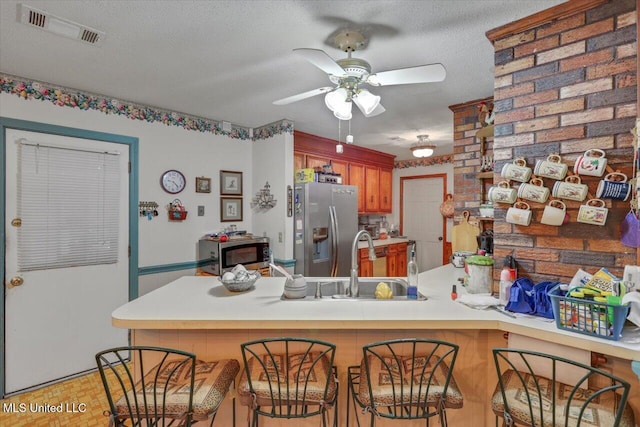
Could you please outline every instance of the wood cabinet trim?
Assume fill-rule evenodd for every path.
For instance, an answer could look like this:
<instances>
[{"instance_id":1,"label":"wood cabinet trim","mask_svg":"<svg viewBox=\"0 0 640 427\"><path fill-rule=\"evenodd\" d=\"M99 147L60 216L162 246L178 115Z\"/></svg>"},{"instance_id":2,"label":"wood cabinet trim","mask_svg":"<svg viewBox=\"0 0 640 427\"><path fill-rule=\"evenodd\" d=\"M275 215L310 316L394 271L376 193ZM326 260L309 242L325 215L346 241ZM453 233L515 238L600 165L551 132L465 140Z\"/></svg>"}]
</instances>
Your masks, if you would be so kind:
<instances>
[{"instance_id":1,"label":"wood cabinet trim","mask_svg":"<svg viewBox=\"0 0 640 427\"><path fill-rule=\"evenodd\" d=\"M362 163L385 168L393 169L395 156L385 153L354 145L344 145L344 153L337 155L335 149L337 141L298 131L294 131L294 152L302 153L317 156L325 156L332 159L338 158L343 161Z\"/></svg>"}]
</instances>

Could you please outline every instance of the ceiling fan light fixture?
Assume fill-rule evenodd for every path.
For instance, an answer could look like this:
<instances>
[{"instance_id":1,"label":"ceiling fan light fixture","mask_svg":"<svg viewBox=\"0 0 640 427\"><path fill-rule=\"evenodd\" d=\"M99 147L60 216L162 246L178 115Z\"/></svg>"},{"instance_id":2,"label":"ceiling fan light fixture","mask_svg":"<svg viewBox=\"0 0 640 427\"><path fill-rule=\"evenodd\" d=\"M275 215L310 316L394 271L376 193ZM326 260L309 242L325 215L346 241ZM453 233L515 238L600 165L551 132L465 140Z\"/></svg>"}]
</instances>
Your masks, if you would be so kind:
<instances>
[{"instance_id":1,"label":"ceiling fan light fixture","mask_svg":"<svg viewBox=\"0 0 640 427\"><path fill-rule=\"evenodd\" d=\"M361 89L358 93L353 99L357 106L362 110L365 115L371 114L377 107L380 103L381 97L373 94L366 89Z\"/></svg>"},{"instance_id":2,"label":"ceiling fan light fixture","mask_svg":"<svg viewBox=\"0 0 640 427\"><path fill-rule=\"evenodd\" d=\"M339 88L335 90L326 94L325 97L325 104L330 110L334 112L341 108L345 108L341 104L345 103L348 95L346 88Z\"/></svg>"},{"instance_id":3,"label":"ceiling fan light fixture","mask_svg":"<svg viewBox=\"0 0 640 427\"><path fill-rule=\"evenodd\" d=\"M342 120L350 120L352 117L352 102L342 102L334 111L334 116L339 119Z\"/></svg>"}]
</instances>

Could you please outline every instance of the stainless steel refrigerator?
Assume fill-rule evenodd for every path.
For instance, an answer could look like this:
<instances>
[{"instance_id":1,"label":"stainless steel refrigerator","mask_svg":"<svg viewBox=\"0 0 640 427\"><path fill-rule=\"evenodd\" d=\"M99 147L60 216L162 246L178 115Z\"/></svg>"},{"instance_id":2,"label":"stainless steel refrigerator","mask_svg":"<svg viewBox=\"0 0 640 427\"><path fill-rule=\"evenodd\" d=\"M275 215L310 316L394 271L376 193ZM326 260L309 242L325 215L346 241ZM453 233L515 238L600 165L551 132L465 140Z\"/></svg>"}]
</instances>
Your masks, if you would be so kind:
<instances>
[{"instance_id":1,"label":"stainless steel refrigerator","mask_svg":"<svg viewBox=\"0 0 640 427\"><path fill-rule=\"evenodd\" d=\"M358 214L357 210L358 196L357 186L340 185L320 183L295 184L294 207L295 211L294 226L294 242L295 272L310 277L346 277L350 276L352 242L358 231Z\"/></svg>"}]
</instances>

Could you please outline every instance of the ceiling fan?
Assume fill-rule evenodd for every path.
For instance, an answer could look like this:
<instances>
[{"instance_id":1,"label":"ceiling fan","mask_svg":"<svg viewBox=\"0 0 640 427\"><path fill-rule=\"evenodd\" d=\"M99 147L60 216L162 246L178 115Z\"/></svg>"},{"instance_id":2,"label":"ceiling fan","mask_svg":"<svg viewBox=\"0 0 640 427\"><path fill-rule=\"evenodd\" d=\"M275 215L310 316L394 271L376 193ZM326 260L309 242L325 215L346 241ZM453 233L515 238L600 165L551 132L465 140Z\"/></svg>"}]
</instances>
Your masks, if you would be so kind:
<instances>
[{"instance_id":1,"label":"ceiling fan","mask_svg":"<svg viewBox=\"0 0 640 427\"><path fill-rule=\"evenodd\" d=\"M384 112L385 108L380 104L380 97L371 93L363 85L380 86L437 82L444 80L446 73L444 66L438 63L372 73L370 64L365 60L351 57L352 52L364 48L366 40L362 34L356 31L342 31L335 38L335 47L348 53L348 57L335 61L322 50L306 48L294 49L294 53L299 55L328 74L329 80L336 86L326 86L274 101L274 105L285 105L325 93L325 104L339 120L350 120L352 116L352 103L355 103L365 117L372 117Z\"/></svg>"}]
</instances>

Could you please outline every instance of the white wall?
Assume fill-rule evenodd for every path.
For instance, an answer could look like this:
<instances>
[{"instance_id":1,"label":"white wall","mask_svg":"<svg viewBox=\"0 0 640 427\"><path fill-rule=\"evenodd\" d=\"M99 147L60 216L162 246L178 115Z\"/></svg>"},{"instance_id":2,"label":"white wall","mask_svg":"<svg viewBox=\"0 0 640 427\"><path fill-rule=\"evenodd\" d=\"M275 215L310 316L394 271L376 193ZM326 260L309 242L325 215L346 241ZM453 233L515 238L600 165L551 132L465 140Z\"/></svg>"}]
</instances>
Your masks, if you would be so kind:
<instances>
[{"instance_id":1,"label":"white wall","mask_svg":"<svg viewBox=\"0 0 640 427\"><path fill-rule=\"evenodd\" d=\"M397 168L393 170L393 199L392 214L387 216L387 222L399 225L400 221L400 177L417 176L439 174L447 174L447 192L453 194L454 172L454 168L452 163L446 163L448 164L425 166L412 167L399 169ZM453 219L447 219L447 241L451 241L451 230L453 226Z\"/></svg>"},{"instance_id":2,"label":"white wall","mask_svg":"<svg viewBox=\"0 0 640 427\"><path fill-rule=\"evenodd\" d=\"M265 235L270 238L271 248L276 259L287 260L293 258L293 217L287 217L287 185L293 187L293 135L287 133L277 135L265 141L258 141L253 144L253 184L254 192L251 197L268 182L272 193L277 201L276 207L268 210L253 210L253 219L252 230L257 235Z\"/></svg>"},{"instance_id":3,"label":"white wall","mask_svg":"<svg viewBox=\"0 0 640 427\"><path fill-rule=\"evenodd\" d=\"M286 235L293 227L286 224L284 210L286 206L286 182L293 182L292 164L293 138L292 134L284 134L256 142L230 138L226 136L187 130L179 127L130 119L122 116L109 115L93 110L85 111L35 100L24 100L12 94L0 93L0 115L5 117L102 132L125 135L139 138L139 201L156 201L160 206L160 215L152 220L139 218L139 266L144 267L197 261L197 241L203 235L220 229L232 223L220 223L219 180L219 170L243 171L243 221L235 223L238 230L246 230L262 236L263 231L274 234L277 243L277 231L283 231ZM257 190L253 183L262 187L267 179L277 191L279 205L272 214L277 220L263 216L254 223L254 214L250 207L251 198ZM159 183L161 174L168 169L179 169L187 179L187 189L176 195L170 195L162 190ZM190 213L184 222L169 222L164 207L176 198L180 199ZM201 176L212 178L212 193L195 193L195 178ZM291 258L293 251L282 245L277 247L277 256ZM149 277L144 281L148 286L155 287L159 279ZM205 206L205 216L197 217L197 205ZM259 161L254 161L254 146L257 151ZM160 279L160 285L168 282ZM269 218L265 223L261 218ZM166 277L175 276L174 272Z\"/></svg>"}]
</instances>

